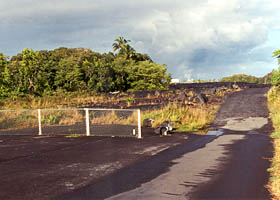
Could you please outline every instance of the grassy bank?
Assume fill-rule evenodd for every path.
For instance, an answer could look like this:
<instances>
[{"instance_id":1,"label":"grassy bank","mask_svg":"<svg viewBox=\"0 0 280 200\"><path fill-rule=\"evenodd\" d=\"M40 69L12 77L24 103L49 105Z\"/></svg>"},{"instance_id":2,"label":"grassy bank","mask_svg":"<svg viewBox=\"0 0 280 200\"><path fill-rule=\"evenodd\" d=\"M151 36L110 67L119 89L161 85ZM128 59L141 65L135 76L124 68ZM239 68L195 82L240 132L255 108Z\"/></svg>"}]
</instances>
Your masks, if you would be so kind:
<instances>
[{"instance_id":1,"label":"grassy bank","mask_svg":"<svg viewBox=\"0 0 280 200\"><path fill-rule=\"evenodd\" d=\"M149 118L155 120L155 122L152 126L156 127L162 122L167 120L172 122L177 131L195 132L204 130L209 126L210 122L214 119L214 115L217 110L218 106L206 105L198 105L193 107L187 106L183 106L170 105L158 110L148 111L144 112L143 115L142 119L147 118Z\"/></svg>"},{"instance_id":2,"label":"grassy bank","mask_svg":"<svg viewBox=\"0 0 280 200\"><path fill-rule=\"evenodd\" d=\"M273 199L278 200L280 199L280 88L273 87L269 92L268 95L269 107L271 115L271 119L272 119L275 130L275 132L270 136L275 139L274 140L274 150L275 150L271 168L270 167L269 171L271 175L270 181L268 187L273 197Z\"/></svg>"},{"instance_id":3,"label":"grassy bank","mask_svg":"<svg viewBox=\"0 0 280 200\"><path fill-rule=\"evenodd\" d=\"M37 126L37 110L29 111L29 109L45 108L76 108L80 105L84 105L88 103L92 103L97 104L101 102L106 103L113 103L123 101L129 106L130 100L134 100L134 95L108 96L103 94L77 93L71 94L58 94L54 96L40 97L27 96L23 98L5 99L0 101L0 110L16 110L13 112L1 112L0 119L0 127L7 129L16 129L28 127L33 127ZM156 127L162 122L167 120L172 122L177 131L194 132L202 132L207 129L210 122L214 119L214 115L217 110L218 106L210 104L206 105L195 104L192 106L182 106L170 104L163 108L154 110L146 110L140 113L142 114L141 119L150 118L155 120L154 127ZM72 111L42 111L42 122L47 125L72 125L83 120L83 115L79 112L74 110ZM137 124L137 117L134 112L133 115L129 117L120 117L117 113L104 112L103 114L99 114L94 117L94 121L91 123L106 124L116 123L123 124ZM223 91L215 95L217 95L221 99L228 91ZM146 99L158 98L156 94L154 96L148 95ZM172 92L163 97L168 99L170 94L175 94ZM194 95L192 91L187 95L191 96ZM22 111L22 109L28 109L27 111Z\"/></svg>"}]
</instances>

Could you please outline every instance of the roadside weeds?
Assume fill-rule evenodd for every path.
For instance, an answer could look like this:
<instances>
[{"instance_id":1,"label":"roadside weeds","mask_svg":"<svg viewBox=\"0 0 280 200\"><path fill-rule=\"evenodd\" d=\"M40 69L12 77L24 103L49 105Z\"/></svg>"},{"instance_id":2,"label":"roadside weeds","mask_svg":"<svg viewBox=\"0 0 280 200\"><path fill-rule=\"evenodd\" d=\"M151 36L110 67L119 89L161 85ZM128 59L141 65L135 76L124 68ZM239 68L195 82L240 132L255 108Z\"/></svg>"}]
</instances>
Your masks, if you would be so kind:
<instances>
[{"instance_id":1,"label":"roadside weeds","mask_svg":"<svg viewBox=\"0 0 280 200\"><path fill-rule=\"evenodd\" d=\"M143 113L142 119L146 118L150 118L154 120L155 120L155 122L152 126L156 127L162 122L167 120L172 122L174 127L176 131L191 132L195 132L205 130L209 125L211 121L215 118L215 114L218 109L218 105L198 105L194 107L184 106L173 105L169 104L169 105L161 109L151 111L147 111Z\"/></svg>"},{"instance_id":2,"label":"roadside weeds","mask_svg":"<svg viewBox=\"0 0 280 200\"><path fill-rule=\"evenodd\" d=\"M274 156L272 160L272 164L270 169L269 167L268 171L270 172L270 178L269 183L267 186L274 200L280 200L280 88L278 87L272 87L268 93L268 105L270 112L270 116L272 120L275 131L271 134L271 136L274 140L273 139L274 151Z\"/></svg>"}]
</instances>

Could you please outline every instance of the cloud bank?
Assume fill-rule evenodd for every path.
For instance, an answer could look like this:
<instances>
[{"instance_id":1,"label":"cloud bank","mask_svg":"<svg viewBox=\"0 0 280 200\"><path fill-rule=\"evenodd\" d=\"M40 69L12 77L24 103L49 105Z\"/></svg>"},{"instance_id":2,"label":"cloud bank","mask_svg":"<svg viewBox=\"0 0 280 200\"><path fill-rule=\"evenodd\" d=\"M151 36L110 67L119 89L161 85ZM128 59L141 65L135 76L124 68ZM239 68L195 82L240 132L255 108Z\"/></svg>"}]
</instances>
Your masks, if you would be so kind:
<instances>
[{"instance_id":1,"label":"cloud bank","mask_svg":"<svg viewBox=\"0 0 280 200\"><path fill-rule=\"evenodd\" d=\"M13 55L25 48L44 49L53 49L61 46L72 47L86 47L103 52L112 51L111 45L116 37L122 36L133 41L132 45L138 51L149 54L155 62L167 64L174 78L186 79L202 79L219 78L235 73L245 73L260 76L271 71L277 62L271 58L272 51L280 47L280 41L275 35L280 28L278 21L279 17L280 2L273 0L229 0L225 1L215 0L170 0L136 0L132 1L124 0L115 1L111 0L104 1L98 0L51 0L47 1L37 0L12 0L0 2L0 19L1 27L0 31L1 51L9 55Z\"/></svg>"}]
</instances>

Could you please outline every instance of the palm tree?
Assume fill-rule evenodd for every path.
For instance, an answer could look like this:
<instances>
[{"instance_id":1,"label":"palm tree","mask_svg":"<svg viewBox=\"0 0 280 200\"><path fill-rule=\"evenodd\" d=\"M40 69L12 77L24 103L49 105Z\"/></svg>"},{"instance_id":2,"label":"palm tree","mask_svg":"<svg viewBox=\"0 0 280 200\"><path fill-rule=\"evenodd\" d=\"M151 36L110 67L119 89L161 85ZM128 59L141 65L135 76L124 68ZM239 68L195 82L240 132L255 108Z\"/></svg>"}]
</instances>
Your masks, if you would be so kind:
<instances>
[{"instance_id":1,"label":"palm tree","mask_svg":"<svg viewBox=\"0 0 280 200\"><path fill-rule=\"evenodd\" d=\"M115 43L113 43L113 50L115 51L119 50L119 54L124 55L126 55L127 58L131 58L135 55L136 51L127 43L131 42L131 40L127 40L122 37L117 37L119 38L115 39Z\"/></svg>"},{"instance_id":2,"label":"palm tree","mask_svg":"<svg viewBox=\"0 0 280 200\"><path fill-rule=\"evenodd\" d=\"M132 41L128 40L127 40L122 37L117 37L119 38L115 39L115 43L113 43L112 47L113 45L113 50L115 51L119 50L124 49L127 44L128 43Z\"/></svg>"}]
</instances>

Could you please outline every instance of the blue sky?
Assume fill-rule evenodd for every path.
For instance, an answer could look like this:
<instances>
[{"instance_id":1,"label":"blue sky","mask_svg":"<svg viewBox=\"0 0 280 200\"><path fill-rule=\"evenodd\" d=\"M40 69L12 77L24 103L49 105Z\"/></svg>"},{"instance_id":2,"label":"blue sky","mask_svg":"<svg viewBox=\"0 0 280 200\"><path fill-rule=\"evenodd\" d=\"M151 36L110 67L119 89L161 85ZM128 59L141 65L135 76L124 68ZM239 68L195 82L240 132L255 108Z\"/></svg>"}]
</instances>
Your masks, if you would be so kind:
<instances>
[{"instance_id":1,"label":"blue sky","mask_svg":"<svg viewBox=\"0 0 280 200\"><path fill-rule=\"evenodd\" d=\"M36 50L53 49L60 47L81 47L90 48L94 51L103 52L112 51L112 44L119 35L132 40L131 44L137 51L149 54L156 63L167 64L168 71L172 73L172 77L186 80L195 79L216 79L234 74L244 73L261 77L277 68L277 61L271 57L273 50L280 48L280 0L274 0L152 0L78 0L12 0L6 1L0 0L0 51L9 56L17 54L25 48L32 48Z\"/></svg>"}]
</instances>

